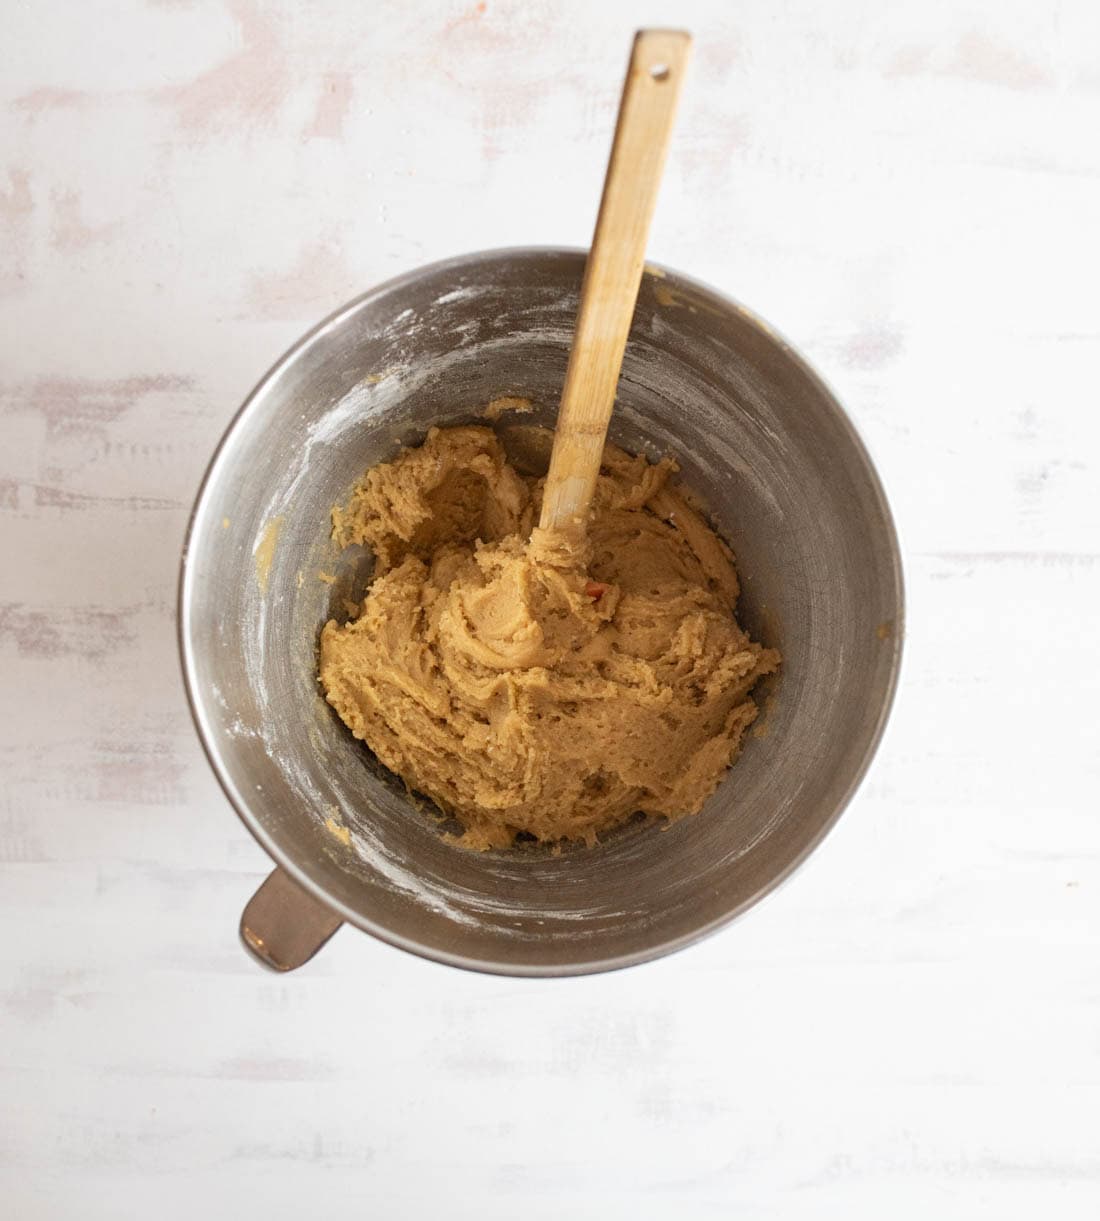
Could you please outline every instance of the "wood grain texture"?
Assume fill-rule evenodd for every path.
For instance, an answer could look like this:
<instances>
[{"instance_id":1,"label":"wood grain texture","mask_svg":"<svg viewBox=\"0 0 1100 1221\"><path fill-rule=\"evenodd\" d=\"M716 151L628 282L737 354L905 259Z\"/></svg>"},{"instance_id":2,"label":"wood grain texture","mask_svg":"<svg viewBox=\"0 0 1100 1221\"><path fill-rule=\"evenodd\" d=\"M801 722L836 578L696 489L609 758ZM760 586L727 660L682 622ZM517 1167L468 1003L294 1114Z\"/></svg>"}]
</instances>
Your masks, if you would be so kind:
<instances>
[{"instance_id":1,"label":"wood grain texture","mask_svg":"<svg viewBox=\"0 0 1100 1221\"><path fill-rule=\"evenodd\" d=\"M634 38L595 230L583 277L577 321L564 382L539 524L543 530L585 530L645 261L646 246L678 102L690 54L691 37L684 31L642 30Z\"/></svg>"},{"instance_id":2,"label":"wood grain texture","mask_svg":"<svg viewBox=\"0 0 1100 1221\"><path fill-rule=\"evenodd\" d=\"M1100 445L1096 219L1100 214L1100 9L1086 0L1037 4L778 0L765 6L682 0L673 12L582 0L300 5L285 1L77 4L7 5L0 49L0 716L0 1213L18 1219L364 1214L394 1218L720 1218L1092 1221L1100 1211L1100 836L1096 814L1100 693ZM464 250L534 242L587 244L627 38L650 17L691 28L696 51L653 227L650 255L741 298L786 333L830 381L873 451L899 520L906 556L910 627L901 694L883 748L856 802L794 882L725 933L664 962L605 977L554 982L483 978L422 963L346 929L298 974L274 978L249 961L235 938L241 907L270 866L221 797L192 732L178 677L173 619L178 558L190 501L217 438L256 378L301 331L353 294L409 267Z\"/></svg>"}]
</instances>

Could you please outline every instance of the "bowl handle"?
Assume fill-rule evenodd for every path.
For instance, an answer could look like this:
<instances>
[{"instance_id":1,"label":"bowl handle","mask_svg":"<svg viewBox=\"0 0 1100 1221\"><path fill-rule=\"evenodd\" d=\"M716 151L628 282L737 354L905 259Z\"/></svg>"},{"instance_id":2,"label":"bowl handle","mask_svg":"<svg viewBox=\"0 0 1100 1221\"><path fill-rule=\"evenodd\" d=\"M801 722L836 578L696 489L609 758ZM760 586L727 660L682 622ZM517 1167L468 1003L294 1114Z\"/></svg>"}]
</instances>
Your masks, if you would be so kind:
<instances>
[{"instance_id":1,"label":"bowl handle","mask_svg":"<svg viewBox=\"0 0 1100 1221\"><path fill-rule=\"evenodd\" d=\"M341 926L341 918L300 886L283 870L276 868L261 885L245 907L240 924L240 936L247 950L263 964L279 972L294 970L310 960Z\"/></svg>"}]
</instances>

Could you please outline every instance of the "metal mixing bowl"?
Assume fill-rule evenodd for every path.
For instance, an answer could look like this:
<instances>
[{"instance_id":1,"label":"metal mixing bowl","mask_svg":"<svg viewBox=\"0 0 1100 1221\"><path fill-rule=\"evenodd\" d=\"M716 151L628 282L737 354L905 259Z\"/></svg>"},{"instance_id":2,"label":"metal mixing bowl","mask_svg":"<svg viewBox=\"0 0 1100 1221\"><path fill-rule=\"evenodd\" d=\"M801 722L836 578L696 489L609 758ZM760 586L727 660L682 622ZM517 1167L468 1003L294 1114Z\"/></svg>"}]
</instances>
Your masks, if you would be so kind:
<instances>
[{"instance_id":1,"label":"metal mixing bowl","mask_svg":"<svg viewBox=\"0 0 1100 1221\"><path fill-rule=\"evenodd\" d=\"M736 555L743 585L738 615L755 637L782 649L783 666L741 757L701 813L666 827L633 824L596 848L470 853L448 844L437 821L351 737L319 694L315 650L320 626L361 593L369 577L369 556L337 553L329 539L329 512L367 468L422 439L429 425L471 421L496 396L531 398L535 413L501 420L505 442L527 461L532 424L552 427L573 328L585 255L575 251L524 249L470 255L420 269L369 292L321 324L283 357L249 397L222 440L199 493L183 558L179 626L185 680L196 723L211 764L240 817L280 867L243 922L249 947L277 967L295 966L344 920L397 946L449 964L515 975L560 975L604 970L655 958L725 925L782 881L820 842L852 795L875 750L891 703L900 657L903 606L900 556L888 508L873 467L850 422L827 388L781 338L737 304L672 271L650 268L644 276L611 429L611 439L629 451L677 455L684 483L700 495Z\"/></svg>"}]
</instances>

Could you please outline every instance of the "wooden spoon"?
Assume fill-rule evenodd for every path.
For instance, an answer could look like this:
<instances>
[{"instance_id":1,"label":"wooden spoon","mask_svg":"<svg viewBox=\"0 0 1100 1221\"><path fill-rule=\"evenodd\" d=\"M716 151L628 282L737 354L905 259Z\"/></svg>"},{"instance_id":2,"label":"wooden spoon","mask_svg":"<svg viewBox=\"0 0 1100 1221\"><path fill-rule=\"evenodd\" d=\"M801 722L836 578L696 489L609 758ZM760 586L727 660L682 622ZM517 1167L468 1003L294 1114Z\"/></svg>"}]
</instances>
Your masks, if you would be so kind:
<instances>
[{"instance_id":1,"label":"wooden spoon","mask_svg":"<svg viewBox=\"0 0 1100 1221\"><path fill-rule=\"evenodd\" d=\"M542 530L567 532L575 539L583 539L644 264L646 242L664 165L679 93L691 46L690 35L680 30L641 30L635 36L592 245L585 267L576 328L564 385L539 524Z\"/></svg>"}]
</instances>

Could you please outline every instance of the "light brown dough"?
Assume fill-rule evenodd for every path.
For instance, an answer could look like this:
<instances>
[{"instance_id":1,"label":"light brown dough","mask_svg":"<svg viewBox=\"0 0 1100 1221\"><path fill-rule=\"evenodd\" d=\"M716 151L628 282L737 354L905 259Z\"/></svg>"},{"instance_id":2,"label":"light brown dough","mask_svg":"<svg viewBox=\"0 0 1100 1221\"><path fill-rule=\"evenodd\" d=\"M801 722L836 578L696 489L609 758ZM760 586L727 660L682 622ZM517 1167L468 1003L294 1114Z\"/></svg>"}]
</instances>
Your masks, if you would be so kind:
<instances>
[{"instance_id":1,"label":"light brown dough","mask_svg":"<svg viewBox=\"0 0 1100 1221\"><path fill-rule=\"evenodd\" d=\"M514 472L491 428L472 426L431 431L424 445L368 472L346 507L333 511L334 537L339 544L366 543L377 556L376 576L357 617L343 626L330 621L321 632L320 677L327 698L356 737L364 740L382 762L464 825L461 843L470 848L508 847L521 832L544 841L594 841L637 811L674 818L698 811L731 764L758 709L749 694L756 681L779 666L779 654L748 639L733 615L739 585L728 548L668 482L677 467L669 458L654 465L607 447L584 555L560 538L531 533L541 499L541 483Z\"/></svg>"}]
</instances>

